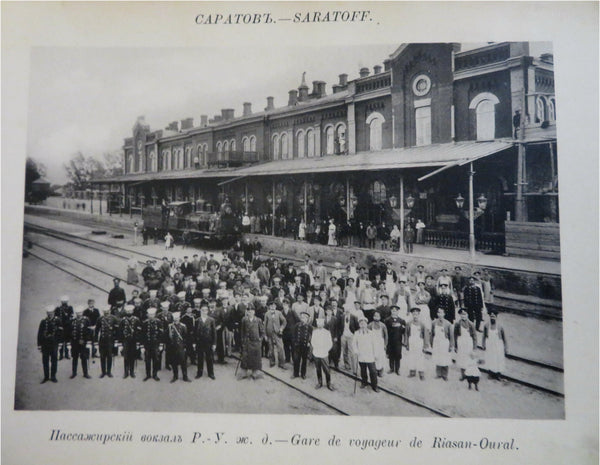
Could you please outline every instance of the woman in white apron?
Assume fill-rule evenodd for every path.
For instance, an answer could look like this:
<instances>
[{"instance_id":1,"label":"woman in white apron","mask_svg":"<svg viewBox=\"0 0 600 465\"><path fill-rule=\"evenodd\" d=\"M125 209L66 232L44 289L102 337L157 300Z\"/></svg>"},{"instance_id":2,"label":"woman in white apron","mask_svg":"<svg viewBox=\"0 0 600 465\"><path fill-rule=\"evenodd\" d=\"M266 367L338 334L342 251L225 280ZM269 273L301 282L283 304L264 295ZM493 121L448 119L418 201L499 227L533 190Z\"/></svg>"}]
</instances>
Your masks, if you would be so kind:
<instances>
[{"instance_id":1,"label":"woman in white apron","mask_svg":"<svg viewBox=\"0 0 600 465\"><path fill-rule=\"evenodd\" d=\"M379 377L383 377L383 371L387 361L386 351L388 336L386 325L380 321L381 317L380 312L375 311L373 315L373 321L367 327L373 332L375 349L375 363L377 372Z\"/></svg>"},{"instance_id":2,"label":"woman in white apron","mask_svg":"<svg viewBox=\"0 0 600 465\"><path fill-rule=\"evenodd\" d=\"M461 381L465 379L465 370L469 363L470 356L476 345L476 334L474 324L468 320L468 315L466 309L461 309L459 312L459 320L455 323L454 332L456 355L456 364L461 370Z\"/></svg>"},{"instance_id":3,"label":"woman in white apron","mask_svg":"<svg viewBox=\"0 0 600 465\"><path fill-rule=\"evenodd\" d=\"M421 312L420 318L427 328L427 329L431 330L431 319L430 310L428 305L431 299L431 296L427 290L425 290L425 282L421 280L418 284L417 292L415 294L414 299L414 303L416 307L420 308Z\"/></svg>"},{"instance_id":4,"label":"woman in white apron","mask_svg":"<svg viewBox=\"0 0 600 465\"><path fill-rule=\"evenodd\" d=\"M493 310L489 312L489 322L485 324L482 345L484 351L485 349L485 367L490 371L490 376L498 379L500 374L504 371L505 365L506 339L504 329L497 322L497 313Z\"/></svg>"},{"instance_id":5,"label":"woman in white apron","mask_svg":"<svg viewBox=\"0 0 600 465\"><path fill-rule=\"evenodd\" d=\"M420 320L420 309L416 307L411 309L412 320L407 325L406 335L407 339L407 351L406 362L409 372L409 377L415 377L417 371L418 371L420 380L424 380L425 360L423 350L428 347L427 342L427 330Z\"/></svg>"},{"instance_id":6,"label":"woman in white apron","mask_svg":"<svg viewBox=\"0 0 600 465\"><path fill-rule=\"evenodd\" d=\"M344 290L344 298L345 300L343 308L353 312L354 309L355 301L357 301L357 295L358 291L355 285L353 278L348 278L346 286Z\"/></svg>"},{"instance_id":7,"label":"woman in white apron","mask_svg":"<svg viewBox=\"0 0 600 465\"><path fill-rule=\"evenodd\" d=\"M406 283L401 281L397 286L393 294L394 300L393 304L399 306L399 316L408 322L409 316L409 305L410 291Z\"/></svg>"},{"instance_id":8,"label":"woman in white apron","mask_svg":"<svg viewBox=\"0 0 600 465\"><path fill-rule=\"evenodd\" d=\"M452 362L451 355L453 348L453 333L451 324L444 317L445 313L443 309L439 309L437 317L432 323L431 339L432 343L432 361L436 368L436 378L442 378L447 382L449 366Z\"/></svg>"},{"instance_id":9,"label":"woman in white apron","mask_svg":"<svg viewBox=\"0 0 600 465\"><path fill-rule=\"evenodd\" d=\"M395 291L397 279L394 273L390 270L388 270L385 275L385 281L384 279L386 289L389 290Z\"/></svg>"}]
</instances>

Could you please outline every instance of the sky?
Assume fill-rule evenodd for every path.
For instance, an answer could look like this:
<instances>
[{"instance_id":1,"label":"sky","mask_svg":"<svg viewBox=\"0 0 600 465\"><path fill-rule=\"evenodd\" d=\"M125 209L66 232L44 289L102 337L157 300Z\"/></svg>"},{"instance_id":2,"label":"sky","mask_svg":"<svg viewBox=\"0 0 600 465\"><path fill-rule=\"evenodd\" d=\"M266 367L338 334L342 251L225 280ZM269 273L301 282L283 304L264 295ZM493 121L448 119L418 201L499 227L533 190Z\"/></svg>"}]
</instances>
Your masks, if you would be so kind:
<instances>
[{"instance_id":1,"label":"sky","mask_svg":"<svg viewBox=\"0 0 600 465\"><path fill-rule=\"evenodd\" d=\"M253 112L263 111L267 96L275 96L275 107L287 104L288 91L299 86L304 71L310 88L313 80L326 81L328 95L332 92L331 85L337 83L339 74L347 73L350 80L357 78L360 67L380 65L400 44L344 47L269 47L268 53L241 48L137 48L41 47L32 49L28 120L27 155L46 166L48 181L59 184L68 181L63 166L78 151L101 159L103 153L121 150L124 138L132 136L132 129L138 116L143 116L153 131L163 128L170 122L192 116L197 126L203 113L211 117L225 108L234 108L236 116L242 115L242 102L251 102ZM534 57L550 49L548 44L539 44L530 48ZM475 44L463 45L462 50L473 48Z\"/></svg>"}]
</instances>

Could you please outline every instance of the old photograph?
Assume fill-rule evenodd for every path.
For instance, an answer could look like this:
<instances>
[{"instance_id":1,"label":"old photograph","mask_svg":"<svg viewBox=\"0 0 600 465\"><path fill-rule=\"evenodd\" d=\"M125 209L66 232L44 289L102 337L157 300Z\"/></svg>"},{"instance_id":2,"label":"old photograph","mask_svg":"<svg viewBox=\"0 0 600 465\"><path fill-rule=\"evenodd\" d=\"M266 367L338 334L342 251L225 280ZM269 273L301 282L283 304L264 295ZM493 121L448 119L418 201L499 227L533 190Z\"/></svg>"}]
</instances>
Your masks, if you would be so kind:
<instances>
[{"instance_id":1,"label":"old photograph","mask_svg":"<svg viewBox=\"0 0 600 465\"><path fill-rule=\"evenodd\" d=\"M31 50L22 272L14 409L43 410L298 414L515 419L565 419L557 123L553 46L549 41L493 42L401 42L384 45L275 47L269 53L247 48L121 48L39 47Z\"/></svg>"}]
</instances>

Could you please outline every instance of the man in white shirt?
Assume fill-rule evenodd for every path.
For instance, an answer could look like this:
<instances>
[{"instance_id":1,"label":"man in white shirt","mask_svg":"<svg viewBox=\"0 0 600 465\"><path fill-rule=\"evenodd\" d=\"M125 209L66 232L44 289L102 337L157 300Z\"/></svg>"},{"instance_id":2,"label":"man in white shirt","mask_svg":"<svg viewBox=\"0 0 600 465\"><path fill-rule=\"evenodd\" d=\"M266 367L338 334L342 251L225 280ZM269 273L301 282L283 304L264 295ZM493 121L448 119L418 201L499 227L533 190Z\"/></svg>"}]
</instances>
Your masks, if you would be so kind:
<instances>
[{"instance_id":1,"label":"man in white shirt","mask_svg":"<svg viewBox=\"0 0 600 465\"><path fill-rule=\"evenodd\" d=\"M315 389L319 389L323 386L322 381L322 370L325 374L327 389L333 391L334 389L331 384L331 379L328 361L329 352L333 345L330 331L324 328L324 318L317 318L316 322L317 327L313 332L311 338L311 344L317 375L318 383Z\"/></svg>"},{"instance_id":2,"label":"man in white shirt","mask_svg":"<svg viewBox=\"0 0 600 465\"><path fill-rule=\"evenodd\" d=\"M367 387L367 370L369 373L370 383L374 392L379 392L377 384L377 372L375 364L375 354L376 348L374 335L367 327L368 322L366 317L359 318L359 329L354 334L352 342L353 348L359 364L361 373L361 388Z\"/></svg>"}]
</instances>

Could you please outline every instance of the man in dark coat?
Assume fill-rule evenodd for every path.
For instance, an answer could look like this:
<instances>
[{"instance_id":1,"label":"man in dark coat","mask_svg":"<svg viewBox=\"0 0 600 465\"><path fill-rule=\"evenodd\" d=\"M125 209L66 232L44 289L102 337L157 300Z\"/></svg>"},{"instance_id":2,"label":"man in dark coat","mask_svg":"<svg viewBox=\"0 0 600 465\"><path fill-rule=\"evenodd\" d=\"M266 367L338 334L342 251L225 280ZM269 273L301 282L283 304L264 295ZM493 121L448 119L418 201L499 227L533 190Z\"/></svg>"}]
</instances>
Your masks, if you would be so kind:
<instances>
[{"instance_id":1,"label":"man in dark coat","mask_svg":"<svg viewBox=\"0 0 600 465\"><path fill-rule=\"evenodd\" d=\"M261 378L259 372L262 368L261 350L262 342L265 336L264 324L259 318L255 316L255 311L253 307L249 306L246 311L247 315L242 319L241 326L242 353L241 356L241 368L247 372L240 377L244 378L251 377L254 379Z\"/></svg>"},{"instance_id":2,"label":"man in dark coat","mask_svg":"<svg viewBox=\"0 0 600 465\"><path fill-rule=\"evenodd\" d=\"M45 307L46 318L42 319L39 326L37 340L38 349L42 351L42 357L44 374L44 378L41 384L43 384L49 380L56 383L57 360L58 346L61 335L61 320L55 314L55 309L51 306Z\"/></svg>"},{"instance_id":3,"label":"man in dark coat","mask_svg":"<svg viewBox=\"0 0 600 465\"><path fill-rule=\"evenodd\" d=\"M168 342L169 348L168 352L170 357L170 363L173 372L173 376L171 383L175 382L178 378L178 367L181 366L182 378L184 382L191 382L187 375L187 359L186 350L188 346L188 340L190 336L188 333L186 325L180 321L180 313L176 311L173 315L173 322L168 327Z\"/></svg>"},{"instance_id":4,"label":"man in dark coat","mask_svg":"<svg viewBox=\"0 0 600 465\"><path fill-rule=\"evenodd\" d=\"M135 379L135 363L137 356L137 342L139 338L142 327L141 321L138 317L134 315L135 306L131 305L125 305L125 311L126 315L121 320L119 324L119 329L120 337L123 347L124 375L124 379L130 376Z\"/></svg>"},{"instance_id":5,"label":"man in dark coat","mask_svg":"<svg viewBox=\"0 0 600 465\"><path fill-rule=\"evenodd\" d=\"M300 376L304 379L306 379L306 367L308 358L310 351L310 344L312 333L312 326L308 323L309 317L308 312L302 312L300 316L301 321L295 326L293 334L294 366L294 372L292 378Z\"/></svg>"},{"instance_id":6,"label":"man in dark coat","mask_svg":"<svg viewBox=\"0 0 600 465\"><path fill-rule=\"evenodd\" d=\"M182 262L180 266L182 275L185 277L186 276L192 276L194 272L194 268L192 264L187 260L189 260L188 256L184 256L184 261Z\"/></svg>"},{"instance_id":7,"label":"man in dark coat","mask_svg":"<svg viewBox=\"0 0 600 465\"><path fill-rule=\"evenodd\" d=\"M435 299L435 307L433 307L437 309L441 308L444 309L445 315L445 319L452 323L455 321L455 307L454 298L451 292L447 283L441 283L439 293ZM433 320L436 318L432 318L432 322Z\"/></svg>"},{"instance_id":8,"label":"man in dark coat","mask_svg":"<svg viewBox=\"0 0 600 465\"><path fill-rule=\"evenodd\" d=\"M338 368L340 353L340 320L337 314L337 301L335 301L336 310L334 311L330 302L325 303L325 307L324 328L330 331L332 342L332 348L330 349L328 359L329 363L334 365L336 369Z\"/></svg>"},{"instance_id":9,"label":"man in dark coat","mask_svg":"<svg viewBox=\"0 0 600 465\"><path fill-rule=\"evenodd\" d=\"M390 369L388 373L395 373L400 376L400 364L402 356L402 347L404 340L404 336L406 329L406 322L399 315L399 306L392 306L390 316L384 320L388 333L388 340L387 353L389 360Z\"/></svg>"},{"instance_id":10,"label":"man in dark coat","mask_svg":"<svg viewBox=\"0 0 600 465\"><path fill-rule=\"evenodd\" d=\"M146 376L144 382L151 378L159 382L160 380L157 375L159 369L160 347L163 337L163 325L161 321L156 318L156 308L152 307L147 310L148 319L142 324L142 337L145 353Z\"/></svg>"},{"instance_id":11,"label":"man in dark coat","mask_svg":"<svg viewBox=\"0 0 600 465\"><path fill-rule=\"evenodd\" d=\"M193 309L190 305L186 309L186 313L181 316L181 321L186 327L188 336L187 341L186 352L186 356L190 358L190 362L195 365L196 361L196 356L194 348L194 335L196 319L195 315L193 313Z\"/></svg>"},{"instance_id":12,"label":"man in dark coat","mask_svg":"<svg viewBox=\"0 0 600 465\"><path fill-rule=\"evenodd\" d=\"M95 301L92 299L88 299L88 307L84 310L83 314L88 320L90 333L92 336L97 322L100 317L100 311L95 306ZM91 357L93 358L97 356L96 351L95 342L93 337L91 337L91 344L92 348Z\"/></svg>"},{"instance_id":13,"label":"man in dark coat","mask_svg":"<svg viewBox=\"0 0 600 465\"><path fill-rule=\"evenodd\" d=\"M468 285L464 287L462 292L463 296L464 308L466 308L470 321L475 322L475 327L477 331L480 331L480 326L482 319L482 310L484 303L482 289L477 284L474 276L469 277Z\"/></svg>"},{"instance_id":14,"label":"man in dark coat","mask_svg":"<svg viewBox=\"0 0 600 465\"><path fill-rule=\"evenodd\" d=\"M111 372L112 368L112 362L115 339L116 339L118 325L118 321L116 317L110 313L110 307L105 307L103 314L98 320L95 331L95 335L100 353L101 365L101 369L102 373L100 378L104 378L106 376L112 378L113 376Z\"/></svg>"},{"instance_id":15,"label":"man in dark coat","mask_svg":"<svg viewBox=\"0 0 600 465\"><path fill-rule=\"evenodd\" d=\"M209 316L209 308L204 303L201 307L201 312L200 317L196 320L195 334L197 361L197 370L196 379L201 378L203 374L204 365L204 361L206 361L208 376L211 379L215 379L213 367L214 350L216 349L216 329L215 320Z\"/></svg>"},{"instance_id":16,"label":"man in dark coat","mask_svg":"<svg viewBox=\"0 0 600 465\"><path fill-rule=\"evenodd\" d=\"M68 304L69 298L68 296L61 296L61 303L55 310L55 316L60 319L60 324L62 328L60 336L62 342L59 353L59 361L64 358L69 359L69 352L67 348L67 343L70 339L71 323L74 316L73 307Z\"/></svg>"},{"instance_id":17,"label":"man in dark coat","mask_svg":"<svg viewBox=\"0 0 600 465\"><path fill-rule=\"evenodd\" d=\"M286 363L290 363L292 358L293 350L293 330L300 320L296 312L291 310L289 298L284 298L281 303L282 307L282 314L286 321L286 324L282 333L282 340Z\"/></svg>"},{"instance_id":18,"label":"man in dark coat","mask_svg":"<svg viewBox=\"0 0 600 465\"><path fill-rule=\"evenodd\" d=\"M84 377L88 379L91 378L88 373L88 367L87 363L89 355L89 350L86 346L88 340L90 340L89 320L84 315L84 307L77 308L75 319L72 321L71 336L72 368L72 374L71 379L76 377L77 371L78 360L80 357Z\"/></svg>"},{"instance_id":19,"label":"man in dark coat","mask_svg":"<svg viewBox=\"0 0 600 465\"><path fill-rule=\"evenodd\" d=\"M120 279L118 278L113 279L114 286L109 293L108 300L108 304L112 307L117 306L119 302L126 302L126 294L124 289L120 287Z\"/></svg>"}]
</instances>

